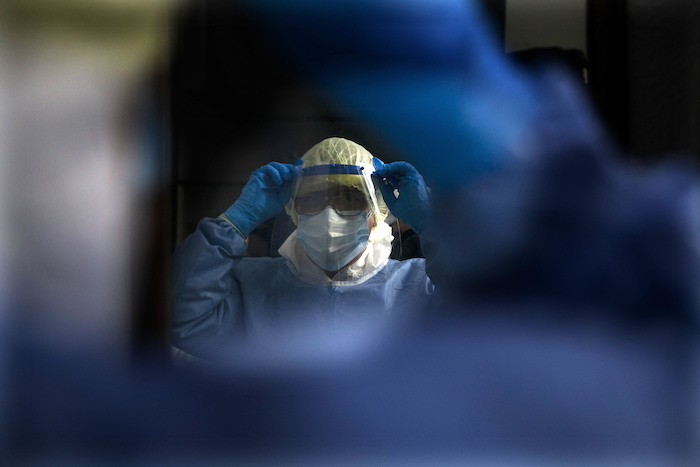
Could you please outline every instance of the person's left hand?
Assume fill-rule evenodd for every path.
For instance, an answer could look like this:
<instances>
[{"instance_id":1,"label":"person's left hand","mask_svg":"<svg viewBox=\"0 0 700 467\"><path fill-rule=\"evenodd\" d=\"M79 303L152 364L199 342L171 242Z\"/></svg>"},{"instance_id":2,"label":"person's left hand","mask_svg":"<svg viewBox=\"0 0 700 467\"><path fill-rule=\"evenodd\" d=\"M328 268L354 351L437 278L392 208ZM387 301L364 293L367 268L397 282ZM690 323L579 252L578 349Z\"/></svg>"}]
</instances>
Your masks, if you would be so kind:
<instances>
[{"instance_id":1,"label":"person's left hand","mask_svg":"<svg viewBox=\"0 0 700 467\"><path fill-rule=\"evenodd\" d=\"M430 196L423 177L411 164L402 161L385 164L375 157L374 161L375 171L372 175L379 179L379 186L384 200L391 212L402 222L409 226L420 235L430 218L432 210ZM395 196L392 187L398 190L398 197Z\"/></svg>"}]
</instances>

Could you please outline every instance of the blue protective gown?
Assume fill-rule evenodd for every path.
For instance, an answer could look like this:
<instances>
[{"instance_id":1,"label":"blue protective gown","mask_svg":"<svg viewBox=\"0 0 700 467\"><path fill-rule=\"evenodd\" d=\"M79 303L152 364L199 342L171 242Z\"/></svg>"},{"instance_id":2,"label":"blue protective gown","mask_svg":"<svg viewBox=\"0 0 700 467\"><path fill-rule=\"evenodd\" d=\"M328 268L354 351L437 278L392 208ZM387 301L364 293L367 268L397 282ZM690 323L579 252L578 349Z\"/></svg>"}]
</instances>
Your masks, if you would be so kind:
<instances>
[{"instance_id":1,"label":"blue protective gown","mask_svg":"<svg viewBox=\"0 0 700 467\"><path fill-rule=\"evenodd\" d=\"M286 332L293 329L334 330L345 324L395 321L419 314L428 309L434 288L425 271L425 259L418 258L402 261L391 260L376 274L367 281L353 285L312 285L297 277L284 257L245 257L246 243L230 224L221 219L204 218L195 230L177 249L173 258L174 284L174 305L172 334L174 346L197 356L211 356L227 349L245 336L251 337L273 332Z\"/></svg>"}]
</instances>

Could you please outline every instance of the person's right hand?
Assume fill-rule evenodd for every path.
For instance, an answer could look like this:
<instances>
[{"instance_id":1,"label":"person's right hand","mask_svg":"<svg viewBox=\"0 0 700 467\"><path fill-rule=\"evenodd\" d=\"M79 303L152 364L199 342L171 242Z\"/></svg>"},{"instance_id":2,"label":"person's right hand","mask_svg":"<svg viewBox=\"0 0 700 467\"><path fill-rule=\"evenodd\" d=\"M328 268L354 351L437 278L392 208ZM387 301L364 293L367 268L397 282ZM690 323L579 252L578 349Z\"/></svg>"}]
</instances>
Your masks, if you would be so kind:
<instances>
[{"instance_id":1,"label":"person's right hand","mask_svg":"<svg viewBox=\"0 0 700 467\"><path fill-rule=\"evenodd\" d=\"M251 175L240 196L233 205L226 210L224 214L246 238L256 226L280 212L291 197L296 173L295 165L272 162L254 171Z\"/></svg>"}]
</instances>

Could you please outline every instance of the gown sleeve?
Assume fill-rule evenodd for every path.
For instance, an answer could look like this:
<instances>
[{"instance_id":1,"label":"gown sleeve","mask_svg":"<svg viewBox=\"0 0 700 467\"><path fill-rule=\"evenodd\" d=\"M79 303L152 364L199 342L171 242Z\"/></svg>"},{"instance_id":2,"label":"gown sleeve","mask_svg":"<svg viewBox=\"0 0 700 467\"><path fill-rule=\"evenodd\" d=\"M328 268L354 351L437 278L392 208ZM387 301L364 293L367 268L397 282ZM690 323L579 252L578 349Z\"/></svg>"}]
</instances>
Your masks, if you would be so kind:
<instances>
[{"instance_id":1,"label":"gown sleeve","mask_svg":"<svg viewBox=\"0 0 700 467\"><path fill-rule=\"evenodd\" d=\"M215 353L233 337L243 333L243 307L240 284L232 270L244 256L246 248L245 241L232 225L222 219L204 218L199 223L196 231L184 240L173 255L173 296L172 341L174 346L191 354L200 357Z\"/></svg>"}]
</instances>

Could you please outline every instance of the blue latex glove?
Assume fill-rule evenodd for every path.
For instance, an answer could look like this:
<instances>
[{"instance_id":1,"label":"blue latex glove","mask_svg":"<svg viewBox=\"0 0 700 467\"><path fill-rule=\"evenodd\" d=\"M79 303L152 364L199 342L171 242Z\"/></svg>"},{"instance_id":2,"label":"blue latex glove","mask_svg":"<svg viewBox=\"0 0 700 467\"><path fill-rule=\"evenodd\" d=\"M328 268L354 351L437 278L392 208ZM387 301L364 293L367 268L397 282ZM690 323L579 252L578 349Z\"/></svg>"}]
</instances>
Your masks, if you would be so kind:
<instances>
[{"instance_id":1,"label":"blue latex glove","mask_svg":"<svg viewBox=\"0 0 700 467\"><path fill-rule=\"evenodd\" d=\"M419 236L429 220L432 212L431 199L422 175L410 164L402 161L386 164L374 157L375 171L372 175L379 180L379 186L384 200L392 213L402 222L410 226ZM398 190L399 198L395 197L392 187ZM391 184L391 188L387 183Z\"/></svg>"},{"instance_id":2,"label":"blue latex glove","mask_svg":"<svg viewBox=\"0 0 700 467\"><path fill-rule=\"evenodd\" d=\"M224 215L231 221L244 237L248 236L256 226L279 213L290 199L292 192L296 175L295 165L272 162L254 171L236 202L225 211Z\"/></svg>"}]
</instances>

